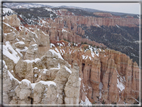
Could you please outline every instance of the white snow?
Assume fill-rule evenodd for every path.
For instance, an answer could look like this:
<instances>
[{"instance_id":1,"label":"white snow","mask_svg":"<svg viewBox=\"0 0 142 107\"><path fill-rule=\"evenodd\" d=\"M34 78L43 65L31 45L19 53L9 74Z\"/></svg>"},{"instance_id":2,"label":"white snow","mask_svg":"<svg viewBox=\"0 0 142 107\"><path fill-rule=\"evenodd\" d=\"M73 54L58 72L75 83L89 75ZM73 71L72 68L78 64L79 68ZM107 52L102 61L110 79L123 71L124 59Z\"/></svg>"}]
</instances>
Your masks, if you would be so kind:
<instances>
[{"instance_id":1,"label":"white snow","mask_svg":"<svg viewBox=\"0 0 142 107\"><path fill-rule=\"evenodd\" d=\"M9 71L7 71L10 78L11 81L14 77Z\"/></svg>"},{"instance_id":2,"label":"white snow","mask_svg":"<svg viewBox=\"0 0 142 107\"><path fill-rule=\"evenodd\" d=\"M15 30L17 29L8 24L8 23L3 22L3 24L4 24ZM15 34L15 35L17 35ZM15 32L14 32L15 33Z\"/></svg>"},{"instance_id":3,"label":"white snow","mask_svg":"<svg viewBox=\"0 0 142 107\"><path fill-rule=\"evenodd\" d=\"M20 53L22 52L26 52L28 48L27 47L23 47L25 48L23 49L16 48L15 50L22 56L24 56Z\"/></svg>"},{"instance_id":4,"label":"white snow","mask_svg":"<svg viewBox=\"0 0 142 107\"><path fill-rule=\"evenodd\" d=\"M92 106L92 104L86 96L85 95L86 99L85 97L85 102L83 102L82 99L80 104L83 105L87 105Z\"/></svg>"},{"instance_id":5,"label":"white snow","mask_svg":"<svg viewBox=\"0 0 142 107\"><path fill-rule=\"evenodd\" d=\"M119 28L120 28L117 24L115 25Z\"/></svg>"},{"instance_id":6,"label":"white snow","mask_svg":"<svg viewBox=\"0 0 142 107\"><path fill-rule=\"evenodd\" d=\"M20 53L20 49L15 48L17 49L16 50L20 55L22 57L24 56Z\"/></svg>"},{"instance_id":7,"label":"white snow","mask_svg":"<svg viewBox=\"0 0 142 107\"><path fill-rule=\"evenodd\" d=\"M54 14L50 14L50 19L53 15Z\"/></svg>"},{"instance_id":8,"label":"white snow","mask_svg":"<svg viewBox=\"0 0 142 107\"><path fill-rule=\"evenodd\" d=\"M20 57L19 57L17 52L14 50L9 41L7 41L5 46L4 44L3 47L3 54L9 58L9 59L13 60L14 63L17 63L19 61ZM0 46L0 48L1 48L1 47Z\"/></svg>"},{"instance_id":9,"label":"white snow","mask_svg":"<svg viewBox=\"0 0 142 107\"><path fill-rule=\"evenodd\" d=\"M34 67L34 69L39 69L36 67Z\"/></svg>"},{"instance_id":10,"label":"white snow","mask_svg":"<svg viewBox=\"0 0 142 107\"><path fill-rule=\"evenodd\" d=\"M22 41L18 41L20 42L16 42L15 44L26 44Z\"/></svg>"},{"instance_id":11,"label":"white snow","mask_svg":"<svg viewBox=\"0 0 142 107\"><path fill-rule=\"evenodd\" d=\"M24 79L20 82L26 82L28 86L32 83L28 80L26 79Z\"/></svg>"},{"instance_id":12,"label":"white snow","mask_svg":"<svg viewBox=\"0 0 142 107\"><path fill-rule=\"evenodd\" d=\"M9 8L3 8L3 12L4 14L9 12L12 13L14 13L12 12L14 11Z\"/></svg>"},{"instance_id":13,"label":"white snow","mask_svg":"<svg viewBox=\"0 0 142 107\"><path fill-rule=\"evenodd\" d=\"M62 32L69 32L67 31L66 30L62 28Z\"/></svg>"},{"instance_id":14,"label":"white snow","mask_svg":"<svg viewBox=\"0 0 142 107\"><path fill-rule=\"evenodd\" d=\"M139 103L139 101L133 97L132 98Z\"/></svg>"},{"instance_id":15,"label":"white snow","mask_svg":"<svg viewBox=\"0 0 142 107\"><path fill-rule=\"evenodd\" d=\"M7 71L9 76L11 80L13 79L17 81L18 83L22 83L12 75L9 71L8 69ZM7 67L6 64L5 66Z\"/></svg>"},{"instance_id":16,"label":"white snow","mask_svg":"<svg viewBox=\"0 0 142 107\"><path fill-rule=\"evenodd\" d=\"M125 90L125 85L124 87L123 83L120 82L118 78L117 79L117 86L122 92L124 88Z\"/></svg>"},{"instance_id":17,"label":"white snow","mask_svg":"<svg viewBox=\"0 0 142 107\"><path fill-rule=\"evenodd\" d=\"M47 69L43 69L43 72L45 75L48 70Z\"/></svg>"},{"instance_id":18,"label":"white snow","mask_svg":"<svg viewBox=\"0 0 142 107\"><path fill-rule=\"evenodd\" d=\"M58 67L60 70L60 63L58 63Z\"/></svg>"},{"instance_id":19,"label":"white snow","mask_svg":"<svg viewBox=\"0 0 142 107\"><path fill-rule=\"evenodd\" d=\"M55 52L55 51L51 49L48 51L52 52L53 56L54 54L58 56L58 58L62 59L63 60L64 60L60 54L60 53Z\"/></svg>"},{"instance_id":20,"label":"white snow","mask_svg":"<svg viewBox=\"0 0 142 107\"><path fill-rule=\"evenodd\" d=\"M51 84L55 86L56 86L56 83L52 81L38 81L41 83L45 85L46 85L50 86Z\"/></svg>"},{"instance_id":21,"label":"white snow","mask_svg":"<svg viewBox=\"0 0 142 107\"><path fill-rule=\"evenodd\" d=\"M89 45L89 50L90 48L92 57L94 57L94 53L92 47L93 49L93 47Z\"/></svg>"},{"instance_id":22,"label":"white snow","mask_svg":"<svg viewBox=\"0 0 142 107\"><path fill-rule=\"evenodd\" d=\"M59 51L56 47L55 49L59 54Z\"/></svg>"},{"instance_id":23,"label":"white snow","mask_svg":"<svg viewBox=\"0 0 142 107\"><path fill-rule=\"evenodd\" d=\"M33 88L34 90L34 88L36 84L37 83L31 83L32 90Z\"/></svg>"},{"instance_id":24,"label":"white snow","mask_svg":"<svg viewBox=\"0 0 142 107\"><path fill-rule=\"evenodd\" d=\"M100 27L100 25L96 24L97 27Z\"/></svg>"},{"instance_id":25,"label":"white snow","mask_svg":"<svg viewBox=\"0 0 142 107\"><path fill-rule=\"evenodd\" d=\"M58 67L56 68L50 68L50 70L59 70L60 68L60 63L58 63Z\"/></svg>"},{"instance_id":26,"label":"white snow","mask_svg":"<svg viewBox=\"0 0 142 107\"><path fill-rule=\"evenodd\" d=\"M64 66L67 71L71 74L72 72L68 67Z\"/></svg>"},{"instance_id":27,"label":"white snow","mask_svg":"<svg viewBox=\"0 0 142 107\"><path fill-rule=\"evenodd\" d=\"M41 59L37 58L34 60L22 60L28 63L32 63L35 62L35 63Z\"/></svg>"},{"instance_id":28,"label":"white snow","mask_svg":"<svg viewBox=\"0 0 142 107\"><path fill-rule=\"evenodd\" d=\"M62 47L63 45L61 43L57 43L57 45Z\"/></svg>"},{"instance_id":29,"label":"white snow","mask_svg":"<svg viewBox=\"0 0 142 107\"><path fill-rule=\"evenodd\" d=\"M50 43L50 48L54 47L56 46L52 43Z\"/></svg>"},{"instance_id":30,"label":"white snow","mask_svg":"<svg viewBox=\"0 0 142 107\"><path fill-rule=\"evenodd\" d=\"M37 77L37 74L34 74L34 77Z\"/></svg>"},{"instance_id":31,"label":"white snow","mask_svg":"<svg viewBox=\"0 0 142 107\"><path fill-rule=\"evenodd\" d=\"M49 11L53 11L52 10L51 8L45 8L45 10Z\"/></svg>"},{"instance_id":32,"label":"white snow","mask_svg":"<svg viewBox=\"0 0 142 107\"><path fill-rule=\"evenodd\" d=\"M59 70L61 68L50 68L50 70Z\"/></svg>"},{"instance_id":33,"label":"white snow","mask_svg":"<svg viewBox=\"0 0 142 107\"><path fill-rule=\"evenodd\" d=\"M79 76L79 81L81 81L81 78Z\"/></svg>"},{"instance_id":34,"label":"white snow","mask_svg":"<svg viewBox=\"0 0 142 107\"><path fill-rule=\"evenodd\" d=\"M85 59L85 57L86 56L82 55L82 58Z\"/></svg>"},{"instance_id":35,"label":"white snow","mask_svg":"<svg viewBox=\"0 0 142 107\"><path fill-rule=\"evenodd\" d=\"M63 46L65 46L65 44L66 43L62 42Z\"/></svg>"}]
</instances>

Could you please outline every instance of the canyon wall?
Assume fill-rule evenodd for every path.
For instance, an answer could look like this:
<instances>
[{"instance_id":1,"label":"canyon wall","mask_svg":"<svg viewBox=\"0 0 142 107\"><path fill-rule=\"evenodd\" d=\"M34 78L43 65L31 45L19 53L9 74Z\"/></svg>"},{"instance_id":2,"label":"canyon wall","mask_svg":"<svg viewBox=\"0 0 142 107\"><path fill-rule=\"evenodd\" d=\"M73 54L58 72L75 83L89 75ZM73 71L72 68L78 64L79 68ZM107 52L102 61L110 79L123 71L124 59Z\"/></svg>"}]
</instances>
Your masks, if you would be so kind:
<instances>
[{"instance_id":1,"label":"canyon wall","mask_svg":"<svg viewBox=\"0 0 142 107\"><path fill-rule=\"evenodd\" d=\"M71 15L71 12L66 10L67 11L61 10L59 11L57 11L57 13L59 16L63 16L67 18L69 18L67 19L73 22L76 22L78 24L86 24L88 26L93 26L98 25L103 26L101 25L108 26L114 26L118 25L121 26L136 27L138 24L139 26L139 19L137 18L132 17L134 16L129 16L127 15L126 17L116 16L110 13L98 12L92 13L97 16L84 16L82 12L82 15L73 14L73 12ZM70 20L71 19L73 20Z\"/></svg>"},{"instance_id":2,"label":"canyon wall","mask_svg":"<svg viewBox=\"0 0 142 107\"><path fill-rule=\"evenodd\" d=\"M79 94L80 89L79 72L79 68L77 64L78 63L73 63L73 67L70 66L67 61L64 60L61 55L54 50L49 48L51 47L50 46L49 35L45 33L39 29L35 29L32 31L23 26L19 23L15 25L15 23L6 23L4 19L3 28L4 28L3 33L3 56L2 63L3 73L4 74L0 73L0 79L2 79L2 74L3 76L3 103L5 106L10 105L32 105L57 104L79 104ZM11 16L7 16L5 17L9 22L17 20L15 15Z\"/></svg>"},{"instance_id":3,"label":"canyon wall","mask_svg":"<svg viewBox=\"0 0 142 107\"><path fill-rule=\"evenodd\" d=\"M13 16L6 16L4 20L3 27L3 72L3 91L3 98L4 104L79 104L88 100L93 104L100 104L104 103L109 104L115 103L119 104L123 104L127 103L130 104L134 104L139 95L139 68L136 62L134 62L126 55L120 52L109 49L97 48L94 46L105 47L105 45L81 37L74 32L84 35L84 31L79 27L78 27L76 23L80 24L84 23L91 27L93 19L80 16L64 17L61 21L61 17L54 20L48 20L44 22L44 26L37 26L35 27L28 25L26 27L22 26L17 18L14 14ZM77 23L77 18L84 18ZM81 42L85 42L89 44L81 44ZM18 23L11 23L15 21ZM71 43L66 41L71 41Z\"/></svg>"},{"instance_id":4,"label":"canyon wall","mask_svg":"<svg viewBox=\"0 0 142 107\"><path fill-rule=\"evenodd\" d=\"M90 46L89 50L84 52L84 49L88 49L88 45L84 46L80 49L80 46L75 46L75 47L71 45L70 47L59 47L58 50L62 50L60 52L62 53L63 49L65 52L62 57L72 65L73 62L77 62L79 66L79 75L81 79L80 94L80 101L85 101L87 97L91 103L96 104L101 104L102 102L106 104L116 104L114 103L120 104L124 104L126 103L131 104L135 103L135 98L136 100L139 96L139 68L136 62L134 62L126 55L120 52L108 49L103 50L94 48ZM54 44L56 44L55 41ZM58 42L61 43L63 42ZM87 47L87 48L83 48L86 47ZM94 52L92 51L95 50Z\"/></svg>"}]
</instances>

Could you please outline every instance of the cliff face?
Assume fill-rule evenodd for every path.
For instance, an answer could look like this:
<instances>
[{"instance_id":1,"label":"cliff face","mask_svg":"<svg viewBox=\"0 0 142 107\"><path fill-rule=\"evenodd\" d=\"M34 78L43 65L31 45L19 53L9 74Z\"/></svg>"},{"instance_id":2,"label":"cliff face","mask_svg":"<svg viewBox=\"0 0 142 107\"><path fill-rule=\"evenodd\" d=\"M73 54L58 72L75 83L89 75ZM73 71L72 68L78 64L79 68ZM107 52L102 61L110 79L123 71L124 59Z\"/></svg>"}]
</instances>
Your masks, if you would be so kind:
<instances>
[{"instance_id":1,"label":"cliff face","mask_svg":"<svg viewBox=\"0 0 142 107\"><path fill-rule=\"evenodd\" d=\"M26 24L25 26L21 25L20 21L16 15L5 16L3 26L3 91L3 98L4 104L83 104L87 102L90 104L111 104L113 103L122 104L126 103L131 104L136 103L139 95L139 68L136 62L129 58L127 55L117 51L106 48L104 44L96 42L80 36L78 35L84 35L85 37L85 32L81 26L78 25L84 24L90 28L94 23L94 17L73 16L74 14L70 13L70 18L66 15L67 10L61 10L64 11L63 17L55 18L55 20L48 18L42 19L38 21L39 25L34 25L36 26ZM101 26L95 25L99 28Z\"/></svg>"},{"instance_id":2,"label":"cliff face","mask_svg":"<svg viewBox=\"0 0 142 107\"><path fill-rule=\"evenodd\" d=\"M85 102L86 98L87 97L91 103L98 104L104 103L108 104L112 104L116 103L118 104L122 104L126 103L131 104L135 103L135 99L137 99L139 95L139 68L136 62L134 62L126 55L120 52L112 50L105 49L105 50L98 49L91 46L86 45L82 46L70 45L70 47L64 46L62 48L60 44L66 44L62 42L59 42L57 46L59 51L62 55L63 52L63 58L69 62L71 65L73 62L77 62L79 66L79 75L81 79L80 94L80 101L81 101ZM56 44L55 41L54 44Z\"/></svg>"},{"instance_id":3,"label":"cliff face","mask_svg":"<svg viewBox=\"0 0 142 107\"><path fill-rule=\"evenodd\" d=\"M3 103L4 105L9 104L29 105L34 104L79 104L79 92L80 88L79 73L79 68L77 64L78 63L72 63L72 67L67 63L69 62L65 61L59 53L52 49L50 49L50 46L49 35L45 33L39 29L34 29L33 31L21 25L17 21L17 24L14 23L6 23L4 19L3 28L4 28L3 33L3 57L2 62L3 62L1 66L3 69L3 74L1 72L0 77L1 80L3 75ZM10 17L8 16L4 17L10 22L13 20L13 21L18 20L16 15L11 15Z\"/></svg>"},{"instance_id":4,"label":"cliff face","mask_svg":"<svg viewBox=\"0 0 142 107\"><path fill-rule=\"evenodd\" d=\"M138 55L139 47L139 19L137 15L129 15L125 14L121 15L115 15L110 13L98 12L93 13L86 10L67 8L54 8L50 9L42 8L36 8L31 10L29 9L14 9L18 14L21 21L24 25L30 28L37 28L41 29L45 32L50 35L50 40L61 40L63 39L71 42L78 43L85 43L90 44L94 46L106 48L107 47L121 52L126 54L127 55L132 59L138 63L139 63L139 53ZM42 14L38 11L43 11L43 14ZM37 14L39 17L41 18L37 18ZM30 14L31 15L27 15L27 13ZM25 12L26 10L27 12L26 14Z\"/></svg>"},{"instance_id":5,"label":"cliff face","mask_svg":"<svg viewBox=\"0 0 142 107\"><path fill-rule=\"evenodd\" d=\"M106 26L115 26L117 25L122 26L135 27L139 25L139 19L137 18L132 17L134 16L128 16L124 17L112 15L111 13L100 13L102 12L98 13L100 12L92 13L95 15L99 17L88 16L86 15L88 17L83 16L83 14L81 15L74 14L71 12L67 10L59 10L61 11L57 11L57 14L60 16L64 16L68 18L68 20L77 24L84 24L88 26L94 26L98 25L103 26L101 25Z\"/></svg>"}]
</instances>

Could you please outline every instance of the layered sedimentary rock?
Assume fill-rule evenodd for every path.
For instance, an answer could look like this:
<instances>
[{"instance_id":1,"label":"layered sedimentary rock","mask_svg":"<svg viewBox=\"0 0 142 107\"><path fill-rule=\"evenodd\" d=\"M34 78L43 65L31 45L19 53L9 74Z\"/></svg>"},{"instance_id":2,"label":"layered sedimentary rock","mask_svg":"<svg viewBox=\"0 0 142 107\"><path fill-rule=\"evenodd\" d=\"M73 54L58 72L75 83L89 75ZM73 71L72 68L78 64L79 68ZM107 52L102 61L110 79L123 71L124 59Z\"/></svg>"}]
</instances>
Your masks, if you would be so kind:
<instances>
[{"instance_id":1,"label":"layered sedimentary rock","mask_svg":"<svg viewBox=\"0 0 142 107\"><path fill-rule=\"evenodd\" d=\"M79 102L79 92L80 88L79 73L79 69L78 65L74 62L74 66L72 69L69 63L63 59L61 55L52 49L48 49L50 48L50 43L48 34L47 34L42 31L38 29L30 30L25 27L20 25L15 27L16 26L9 25L6 23L4 23L4 27L9 29L8 30L4 30L3 57L3 68L3 99L3 103L4 105L9 104L18 104L23 105L23 104L27 105L34 104L78 104ZM7 39L7 34L12 35L8 37L13 36L12 33L16 34L14 35L15 39ZM10 17L6 16L7 19L13 17ZM74 93L74 96L72 96L72 93ZM72 90L69 89L72 88ZM0 76L1 78L1 73ZM71 91L74 90L76 91Z\"/></svg>"},{"instance_id":2,"label":"layered sedimentary rock","mask_svg":"<svg viewBox=\"0 0 142 107\"><path fill-rule=\"evenodd\" d=\"M82 23L86 24L91 25L91 17L88 19L84 18L84 22L77 22L77 16L71 16L76 19L69 20L71 19L65 17L66 23L67 28L63 28L64 24L57 19L55 21L51 20L47 20L50 21L50 27L45 26L38 29L40 27L33 27L27 26L27 28L21 25L5 24L8 23L4 21L3 28L4 28L3 33L4 33L3 38L3 78L3 98L4 104L78 104L84 102L88 100L94 104L108 103L107 104L113 103L124 104L124 102L130 104L135 103L135 99L137 99L139 95L139 68L136 62L134 62L126 55L120 52L109 49L103 49L104 45L90 40L81 38L80 36L75 33L76 32L83 35L84 33L81 27L77 27L75 23ZM64 39L72 42L69 42L59 39ZM87 43L92 45L83 44L82 42ZM6 16L7 20L10 17ZM83 17L78 16L78 18L83 18ZM97 46L101 47L103 48L98 48ZM90 20L89 22L86 20Z\"/></svg>"},{"instance_id":3,"label":"layered sedimentary rock","mask_svg":"<svg viewBox=\"0 0 142 107\"><path fill-rule=\"evenodd\" d=\"M85 101L87 97L91 102L95 104L106 103L108 104L113 103L123 104L123 102L131 104L135 103L135 99L137 99L139 95L139 68L136 62L134 62L126 55L120 52L108 49L104 50L99 49L86 45L82 45L81 49L79 45L70 45L70 48L66 43L58 41L57 46L59 45L58 51L59 49L61 54L63 54L63 58L69 62L71 65L73 62L77 62L80 68L79 69L79 74L81 79L80 94L80 101ZM64 46L63 44L65 44L65 48ZM88 51L85 49L89 49ZM54 44L56 44L55 41Z\"/></svg>"}]
</instances>

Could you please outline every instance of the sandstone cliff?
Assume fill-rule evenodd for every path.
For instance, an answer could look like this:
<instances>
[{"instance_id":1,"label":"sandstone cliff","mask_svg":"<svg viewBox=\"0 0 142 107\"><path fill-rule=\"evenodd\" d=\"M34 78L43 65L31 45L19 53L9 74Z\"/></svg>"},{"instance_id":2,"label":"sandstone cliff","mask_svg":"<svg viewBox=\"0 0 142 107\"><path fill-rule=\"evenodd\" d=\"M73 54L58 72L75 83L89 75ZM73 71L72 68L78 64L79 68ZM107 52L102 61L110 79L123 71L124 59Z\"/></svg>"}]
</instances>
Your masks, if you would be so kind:
<instances>
[{"instance_id":1,"label":"sandstone cliff","mask_svg":"<svg viewBox=\"0 0 142 107\"><path fill-rule=\"evenodd\" d=\"M73 63L74 66L71 68L67 61L64 60L60 54L50 48L50 43L48 34L45 33L39 29L36 29L32 31L23 26L22 26L18 22L15 26L15 23L6 23L4 19L3 29L4 27L3 44L3 79L3 103L4 105L9 104L18 104L23 105L23 104L27 105L32 104L78 104L79 102L79 92L80 88L79 73L79 69L77 63ZM13 19L17 20L17 17L14 15L9 17L7 16L7 20Z\"/></svg>"},{"instance_id":2,"label":"sandstone cliff","mask_svg":"<svg viewBox=\"0 0 142 107\"><path fill-rule=\"evenodd\" d=\"M121 104L126 104L124 103L132 104L136 102L138 100L136 100L139 96L139 68L136 62L134 62L126 55L120 52L108 49L103 50L98 48L93 47L89 45L85 45L75 44L69 44L63 41L58 41L60 42L53 42L56 46L51 48L56 49L54 50L58 49L61 54L62 54L63 58L67 61L72 65L73 62L77 62L79 66L79 76L81 81L80 92L80 102L84 102L88 99L85 98L88 98L91 103L95 104L99 104L103 103L108 104L116 104L114 103Z\"/></svg>"},{"instance_id":3,"label":"sandstone cliff","mask_svg":"<svg viewBox=\"0 0 142 107\"><path fill-rule=\"evenodd\" d=\"M26 26L22 26L16 15L12 16L6 16L4 20L3 27L3 68L3 98L4 104L45 104L84 104L85 102L89 102L89 104L99 104L104 103L108 104L115 103L120 104L129 103L127 104L135 103L139 95L139 68L136 62L134 62L126 55L120 52L108 49L98 48L101 47L105 47L104 45L87 39L84 39L74 33L77 31L83 34L82 29L75 26L70 21L66 21L68 28L64 28L62 24L59 19L55 19L55 21L49 19L48 21L41 20L41 23L45 26L40 26L32 27L28 25ZM91 45L84 44L81 42L86 42ZM72 41L67 43L67 40ZM15 21L18 23L11 23ZM66 17L64 20L68 20Z\"/></svg>"}]
</instances>

